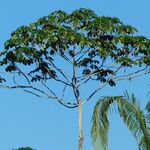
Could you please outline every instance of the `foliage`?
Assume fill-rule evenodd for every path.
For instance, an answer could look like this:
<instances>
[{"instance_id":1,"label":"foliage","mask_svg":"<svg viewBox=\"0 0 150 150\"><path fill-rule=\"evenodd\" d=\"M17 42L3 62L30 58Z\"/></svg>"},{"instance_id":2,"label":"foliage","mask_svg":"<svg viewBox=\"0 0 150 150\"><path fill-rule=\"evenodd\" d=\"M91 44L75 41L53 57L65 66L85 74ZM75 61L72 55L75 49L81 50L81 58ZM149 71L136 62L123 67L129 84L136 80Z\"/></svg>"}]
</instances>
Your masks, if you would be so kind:
<instances>
[{"instance_id":1,"label":"foliage","mask_svg":"<svg viewBox=\"0 0 150 150\"><path fill-rule=\"evenodd\" d=\"M47 16L41 18L27 26L22 26L12 33L10 39L5 42L4 51L1 52L1 58L0 65L5 67L5 71L11 74L14 82L15 86L2 86L0 87L13 88L28 88L31 90L24 90L39 97L42 93L48 98L59 101L63 105L69 104L69 102L62 103L63 97L57 96L57 94L48 89L45 84L47 81L52 80L57 82L64 86L64 89L67 87L72 89L72 87L76 90L75 95L79 94L78 88L91 81L98 81L98 85L106 86L104 85L116 86L116 81L120 80L129 79L129 80L136 76L149 73L150 57L150 41L147 37L137 35L137 31L133 26L123 24L117 17L110 17L98 16L91 10L82 8L74 11L70 14L60 10L52 12ZM99 87L91 93L85 100L88 100L101 88ZM34 86L36 82L40 82L45 89L38 89L37 86ZM4 82L7 81L6 76L4 77L0 77L0 82ZM72 103L71 107L78 106ZM22 78L17 79L18 75ZM132 69L133 65L136 68ZM75 71L73 74L73 67ZM139 68L135 66L141 66ZM64 91L62 95L65 95ZM43 91L47 90L47 92Z\"/></svg>"},{"instance_id":2,"label":"foliage","mask_svg":"<svg viewBox=\"0 0 150 150\"><path fill-rule=\"evenodd\" d=\"M17 149L14 150L36 150L31 148L31 147L21 147Z\"/></svg>"},{"instance_id":3,"label":"foliage","mask_svg":"<svg viewBox=\"0 0 150 150\"><path fill-rule=\"evenodd\" d=\"M147 104L145 109L143 110L142 111L134 95L131 96L131 98L127 92L126 92L124 97L114 96L116 97L106 97L103 99L98 101L94 109L92 120L92 126L91 133L92 141L95 147L95 149L100 149L100 145L102 145L104 150L108 149L107 148L108 132L109 123L108 116L108 111L110 107L113 103L117 103L118 109L120 116L131 132L134 136L140 149L141 150L150 150L150 108L150 100Z\"/></svg>"}]
</instances>

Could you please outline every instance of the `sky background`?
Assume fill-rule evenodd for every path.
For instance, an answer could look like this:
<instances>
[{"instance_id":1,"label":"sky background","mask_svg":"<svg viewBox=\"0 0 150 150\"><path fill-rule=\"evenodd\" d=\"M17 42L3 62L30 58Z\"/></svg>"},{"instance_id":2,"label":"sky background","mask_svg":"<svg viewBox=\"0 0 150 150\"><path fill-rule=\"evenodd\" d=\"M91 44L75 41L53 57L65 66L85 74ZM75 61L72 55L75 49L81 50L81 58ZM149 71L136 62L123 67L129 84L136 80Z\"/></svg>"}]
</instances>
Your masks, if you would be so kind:
<instances>
[{"instance_id":1,"label":"sky background","mask_svg":"<svg viewBox=\"0 0 150 150\"><path fill-rule=\"evenodd\" d=\"M70 110L63 107L56 103L43 99L38 98L23 92L20 90L12 90L0 89L0 150L9 150L24 146L29 146L38 150L77 150L77 109ZM150 38L150 13L149 11L150 1L148 0L98 0L29 0L19 1L21 0L0 0L0 49L3 50L3 42L8 39L11 32L21 25L26 25L36 20L40 17L47 15L50 12L61 9L67 12L71 12L76 9L81 8L89 8L95 11L99 16L111 16L120 18L121 21L136 27L139 31L139 34ZM109 150L137 150L137 146L132 136L125 127L117 114L110 114L110 123L111 123L109 135ZM133 91L140 101L143 107L149 97L146 97L149 89L150 78L147 76L129 81L117 83L117 87L113 88L108 87L102 90L100 94L101 96L110 95L121 95L126 88L131 94ZM94 100L84 106L84 150L92 150L90 138L91 116L96 99Z\"/></svg>"}]
</instances>

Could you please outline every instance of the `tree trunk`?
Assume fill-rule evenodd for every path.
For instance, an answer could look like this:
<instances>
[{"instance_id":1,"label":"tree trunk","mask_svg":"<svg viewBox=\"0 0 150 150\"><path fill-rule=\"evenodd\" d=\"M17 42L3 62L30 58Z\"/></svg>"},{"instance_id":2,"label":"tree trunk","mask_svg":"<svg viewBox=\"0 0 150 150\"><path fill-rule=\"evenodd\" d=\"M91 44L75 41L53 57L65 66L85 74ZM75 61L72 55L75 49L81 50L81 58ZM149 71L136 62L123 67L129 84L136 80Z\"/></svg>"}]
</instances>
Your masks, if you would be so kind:
<instances>
[{"instance_id":1,"label":"tree trunk","mask_svg":"<svg viewBox=\"0 0 150 150\"><path fill-rule=\"evenodd\" d=\"M83 150L83 139L82 126L82 103L83 102L79 101L78 108L78 150Z\"/></svg>"}]
</instances>

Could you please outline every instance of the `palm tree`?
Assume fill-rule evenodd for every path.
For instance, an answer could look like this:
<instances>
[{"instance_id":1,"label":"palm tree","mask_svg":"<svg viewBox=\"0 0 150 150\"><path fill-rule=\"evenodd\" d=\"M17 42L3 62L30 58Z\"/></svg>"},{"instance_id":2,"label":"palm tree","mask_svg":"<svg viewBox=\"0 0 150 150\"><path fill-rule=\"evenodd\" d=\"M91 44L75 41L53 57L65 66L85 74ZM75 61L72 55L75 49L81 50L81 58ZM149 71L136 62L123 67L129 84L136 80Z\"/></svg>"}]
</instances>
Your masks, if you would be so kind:
<instances>
[{"instance_id":1,"label":"palm tree","mask_svg":"<svg viewBox=\"0 0 150 150\"><path fill-rule=\"evenodd\" d=\"M94 109L92 119L92 123L91 134L92 142L95 148L95 149L99 149L100 147L104 150L108 149L107 148L108 136L109 123L108 114L110 107L114 102L117 106L120 116L135 138L137 142L139 149L140 150L150 150L150 102L149 100L144 110L141 110L140 106L134 95L130 96L126 91L124 97L118 96L109 97L105 97L97 102Z\"/></svg>"}]
</instances>

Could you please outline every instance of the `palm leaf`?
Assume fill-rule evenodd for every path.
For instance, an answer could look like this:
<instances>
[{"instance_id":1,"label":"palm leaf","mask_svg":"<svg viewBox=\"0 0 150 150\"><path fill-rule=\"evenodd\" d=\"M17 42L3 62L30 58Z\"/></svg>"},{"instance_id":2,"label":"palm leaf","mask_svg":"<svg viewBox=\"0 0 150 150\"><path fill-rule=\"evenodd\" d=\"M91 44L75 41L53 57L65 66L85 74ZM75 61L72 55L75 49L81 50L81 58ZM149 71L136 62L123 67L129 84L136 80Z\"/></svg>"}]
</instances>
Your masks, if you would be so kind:
<instances>
[{"instance_id":1,"label":"palm leaf","mask_svg":"<svg viewBox=\"0 0 150 150\"><path fill-rule=\"evenodd\" d=\"M119 113L122 118L124 122L127 126L131 132L134 136L137 142L139 147L144 150L150 150L150 136L148 127L146 121L145 116L142 110L140 110L140 108L136 99L133 94L130 99L129 95L126 95L126 98L120 98L116 99L118 103L118 107Z\"/></svg>"},{"instance_id":2,"label":"palm leaf","mask_svg":"<svg viewBox=\"0 0 150 150\"><path fill-rule=\"evenodd\" d=\"M146 147L146 145L150 145L150 100L149 100L146 106L145 111L146 111L145 114L145 120L147 128L147 136L149 137L147 142L146 140L145 142L144 137L141 139L140 144L140 146L144 149L142 150L147 150Z\"/></svg>"},{"instance_id":3,"label":"palm leaf","mask_svg":"<svg viewBox=\"0 0 150 150\"><path fill-rule=\"evenodd\" d=\"M150 130L149 126L150 120L150 101L147 105L146 107L147 113L147 117L146 114L145 116L143 111L141 111L139 104L134 95L132 94L130 98L130 95L126 92L125 91L125 96L124 98L120 96L106 97L98 101L94 108L92 119L91 139L95 149L96 150L101 148L103 150L107 150L108 138L108 132L109 126L108 113L110 106L115 102L117 102L118 110L120 115L124 122L127 126L131 132L134 136L136 140L140 150L150 150Z\"/></svg>"},{"instance_id":4,"label":"palm leaf","mask_svg":"<svg viewBox=\"0 0 150 150\"><path fill-rule=\"evenodd\" d=\"M108 118L108 112L110 105L114 102L115 98L116 97L106 97L103 99L98 101L94 108L93 114L92 117L92 122L91 135L92 143L94 147L95 150L99 149L100 147L103 150L107 150L108 138L109 121Z\"/></svg>"}]
</instances>

